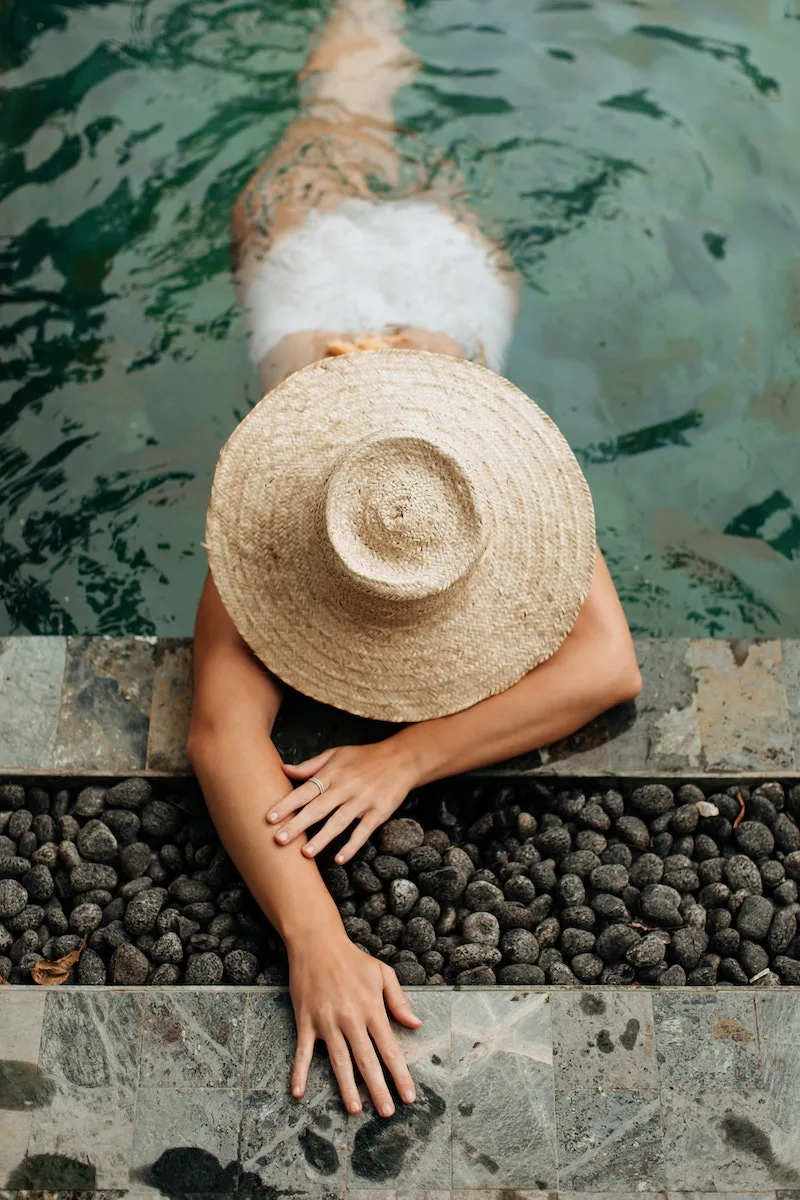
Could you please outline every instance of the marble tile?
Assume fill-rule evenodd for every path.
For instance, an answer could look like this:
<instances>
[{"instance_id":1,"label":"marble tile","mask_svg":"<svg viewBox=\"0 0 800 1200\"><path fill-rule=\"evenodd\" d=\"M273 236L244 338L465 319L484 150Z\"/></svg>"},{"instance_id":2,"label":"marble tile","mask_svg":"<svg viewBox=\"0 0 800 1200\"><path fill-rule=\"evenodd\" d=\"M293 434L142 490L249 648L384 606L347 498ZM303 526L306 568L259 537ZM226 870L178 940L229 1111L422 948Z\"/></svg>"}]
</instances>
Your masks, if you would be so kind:
<instances>
[{"instance_id":1,"label":"marble tile","mask_svg":"<svg viewBox=\"0 0 800 1200\"><path fill-rule=\"evenodd\" d=\"M39 1067L52 1078L84 1089L111 1087L133 1095L138 1084L144 992L60 990L50 989L46 995Z\"/></svg>"},{"instance_id":2,"label":"marble tile","mask_svg":"<svg viewBox=\"0 0 800 1200\"><path fill-rule=\"evenodd\" d=\"M610 751L612 769L618 774L666 771L691 771L702 767L702 750L696 698L696 682L689 639L636 639L635 646L643 684L641 694L631 706L634 718L613 734Z\"/></svg>"},{"instance_id":3,"label":"marble tile","mask_svg":"<svg viewBox=\"0 0 800 1200\"><path fill-rule=\"evenodd\" d=\"M16 1061L34 1064L38 1062L45 1005L46 993L32 989L8 987L0 989L0 1059L12 1059Z\"/></svg>"},{"instance_id":4,"label":"marble tile","mask_svg":"<svg viewBox=\"0 0 800 1200\"><path fill-rule=\"evenodd\" d=\"M582 1191L657 1191L665 1187L665 1169L658 1093L630 1091L604 1092L558 1090L556 1099L559 1177L560 1188Z\"/></svg>"},{"instance_id":5,"label":"marble tile","mask_svg":"<svg viewBox=\"0 0 800 1200\"><path fill-rule=\"evenodd\" d=\"M239 1135L242 1116L242 1091L232 1089L201 1089L183 1090L141 1087L138 1092L132 1150L132 1176L136 1182L160 1188L165 1194L200 1192L232 1192L236 1190L238 1175Z\"/></svg>"},{"instance_id":6,"label":"marble tile","mask_svg":"<svg viewBox=\"0 0 800 1200\"><path fill-rule=\"evenodd\" d=\"M658 1060L662 1085L673 1087L687 1087L742 1088L759 1086L761 1081L754 999L746 990L723 989L718 992L682 991L655 993L653 999Z\"/></svg>"},{"instance_id":7,"label":"marble tile","mask_svg":"<svg viewBox=\"0 0 800 1200\"><path fill-rule=\"evenodd\" d=\"M652 1001L650 992L631 990L579 992L556 989L550 994L555 1082L556 1088L566 1090L638 1090L659 1089L659 1078L655 1050Z\"/></svg>"},{"instance_id":8,"label":"marble tile","mask_svg":"<svg viewBox=\"0 0 800 1200\"><path fill-rule=\"evenodd\" d=\"M723 770L768 771L772 769L787 770L795 765L786 695L781 670L781 646L777 640L751 641L747 639L733 640L698 639L691 643L692 660L697 677L697 704L706 770Z\"/></svg>"},{"instance_id":9,"label":"marble tile","mask_svg":"<svg viewBox=\"0 0 800 1200\"><path fill-rule=\"evenodd\" d=\"M569 1192L561 1190L558 1193L558 1200L597 1200L601 1194L603 1200L665 1200L665 1192L627 1192L605 1191L601 1193L593 1192Z\"/></svg>"},{"instance_id":10,"label":"marble tile","mask_svg":"<svg viewBox=\"0 0 800 1200\"><path fill-rule=\"evenodd\" d=\"M250 993L247 997L244 1066L244 1086L246 1090L271 1091L281 1095L289 1095L291 1074L296 1044L295 1020L289 994L284 992L270 994ZM335 1088L335 1082L324 1044L317 1042L307 1082L307 1093Z\"/></svg>"},{"instance_id":11,"label":"marble tile","mask_svg":"<svg viewBox=\"0 0 800 1200\"><path fill-rule=\"evenodd\" d=\"M8 1083L0 1065L0 1089L2 1089L2 1100L0 1100L0 1188L8 1186L19 1173L19 1167L24 1160L28 1150L32 1120L32 1113L21 1106L10 1112L5 1102Z\"/></svg>"},{"instance_id":12,"label":"marble tile","mask_svg":"<svg viewBox=\"0 0 800 1200\"><path fill-rule=\"evenodd\" d=\"M775 1163L780 1164L784 1178L781 1183L776 1177L777 1186L800 1188L800 1042L790 1043L777 1040L763 1043L761 1047L765 1090L767 1094L772 1125L771 1136L771 1153Z\"/></svg>"},{"instance_id":13,"label":"marble tile","mask_svg":"<svg viewBox=\"0 0 800 1200\"><path fill-rule=\"evenodd\" d=\"M69 637L54 755L55 766L62 769L89 769L114 773L145 769L152 694L155 639L132 637Z\"/></svg>"},{"instance_id":14,"label":"marble tile","mask_svg":"<svg viewBox=\"0 0 800 1200\"><path fill-rule=\"evenodd\" d=\"M85 1175L92 1180L87 1187L120 1188L128 1185L136 1094L131 1089L113 1084L100 1086L80 1086L61 1078L56 1081L54 1093L48 1106L36 1109L33 1113L26 1170L31 1180L29 1187L52 1187L48 1181L57 1169L63 1173L62 1187L78 1187L77 1183L70 1184L65 1177Z\"/></svg>"},{"instance_id":15,"label":"marble tile","mask_svg":"<svg viewBox=\"0 0 800 1200\"><path fill-rule=\"evenodd\" d=\"M794 766L800 770L800 639L781 639L782 675L787 697L789 716L794 752Z\"/></svg>"},{"instance_id":16,"label":"marble tile","mask_svg":"<svg viewBox=\"0 0 800 1200\"><path fill-rule=\"evenodd\" d=\"M762 1041L794 1043L800 1045L800 991L787 988L782 988L765 994L757 995L755 1001L759 1036Z\"/></svg>"},{"instance_id":17,"label":"marble tile","mask_svg":"<svg viewBox=\"0 0 800 1200\"><path fill-rule=\"evenodd\" d=\"M666 1196L667 1200L776 1200L776 1192L772 1190L759 1192L675 1192L667 1191ZM781 1193L784 1198L786 1193Z\"/></svg>"},{"instance_id":18,"label":"marble tile","mask_svg":"<svg viewBox=\"0 0 800 1200\"><path fill-rule=\"evenodd\" d=\"M326 1191L336 1193L344 1190L348 1131L348 1119L336 1092L328 1090L310 1093L299 1102L287 1095L254 1091L244 1093L239 1156L245 1191L274 1188L283 1191Z\"/></svg>"},{"instance_id":19,"label":"marble tile","mask_svg":"<svg viewBox=\"0 0 800 1200\"><path fill-rule=\"evenodd\" d=\"M245 1018L245 996L231 988L221 992L194 992L177 989L156 989L147 994L144 1017L141 1064L141 1086L153 1087L192 1088L236 1088L242 1086Z\"/></svg>"},{"instance_id":20,"label":"marble tile","mask_svg":"<svg viewBox=\"0 0 800 1200\"><path fill-rule=\"evenodd\" d=\"M493 1187L545 1189L556 1187L552 1041L547 994L498 991L465 991L454 994L452 1024L453 1086L453 1185L458 1188Z\"/></svg>"},{"instance_id":21,"label":"marble tile","mask_svg":"<svg viewBox=\"0 0 800 1200\"><path fill-rule=\"evenodd\" d=\"M21 636L0 639L0 768L44 768L52 765L66 653L66 637Z\"/></svg>"},{"instance_id":22,"label":"marble tile","mask_svg":"<svg viewBox=\"0 0 800 1200\"><path fill-rule=\"evenodd\" d=\"M191 717L193 677L193 658L191 639L162 639L155 645L154 672L147 758L147 768L152 771L185 774L192 770L186 753L186 744Z\"/></svg>"},{"instance_id":23,"label":"marble tile","mask_svg":"<svg viewBox=\"0 0 800 1200\"><path fill-rule=\"evenodd\" d=\"M774 1148L768 1096L763 1091L701 1090L696 1088L680 1090L666 1089L662 1095L662 1119L668 1189L675 1191L724 1192L728 1191L763 1192L764 1188L798 1186L790 1172L778 1159Z\"/></svg>"},{"instance_id":24,"label":"marble tile","mask_svg":"<svg viewBox=\"0 0 800 1200\"><path fill-rule=\"evenodd\" d=\"M451 1181L452 1085L451 1064L451 994L428 991L411 993L412 1007L424 1023L420 1030L409 1030L395 1025L395 1032L415 1083L417 1101L407 1106L395 1095L396 1113L389 1120L376 1115L365 1087L360 1085L365 1108L361 1114L348 1118L348 1187L363 1188L372 1185L385 1188L402 1181L403 1190L449 1189Z\"/></svg>"}]
</instances>

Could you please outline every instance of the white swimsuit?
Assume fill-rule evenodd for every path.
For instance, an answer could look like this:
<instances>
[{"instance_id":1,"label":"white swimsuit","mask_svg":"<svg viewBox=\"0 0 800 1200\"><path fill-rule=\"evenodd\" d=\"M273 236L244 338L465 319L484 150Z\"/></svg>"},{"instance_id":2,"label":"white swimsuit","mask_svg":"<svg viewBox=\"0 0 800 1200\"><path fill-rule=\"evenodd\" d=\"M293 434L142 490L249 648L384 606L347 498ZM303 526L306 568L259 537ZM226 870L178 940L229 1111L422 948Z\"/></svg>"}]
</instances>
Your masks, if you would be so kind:
<instances>
[{"instance_id":1,"label":"white swimsuit","mask_svg":"<svg viewBox=\"0 0 800 1200\"><path fill-rule=\"evenodd\" d=\"M373 201L353 198L324 213L312 211L303 226L284 235L264 258L242 300L250 338L250 354L257 365L284 336L311 330L330 330L338 333L383 332L387 327L409 325L450 336L468 358L483 350L488 367L500 373L513 330L515 303L511 287L504 284L491 257L491 249L442 208L425 200Z\"/></svg>"}]
</instances>

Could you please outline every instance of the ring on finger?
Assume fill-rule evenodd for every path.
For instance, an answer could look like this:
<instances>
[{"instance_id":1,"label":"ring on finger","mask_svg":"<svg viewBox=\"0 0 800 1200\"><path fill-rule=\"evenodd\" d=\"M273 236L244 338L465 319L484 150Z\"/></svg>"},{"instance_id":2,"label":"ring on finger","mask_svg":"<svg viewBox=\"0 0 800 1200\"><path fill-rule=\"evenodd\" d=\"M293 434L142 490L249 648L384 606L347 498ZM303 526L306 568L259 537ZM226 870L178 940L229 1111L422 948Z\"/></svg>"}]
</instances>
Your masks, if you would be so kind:
<instances>
[{"instance_id":1,"label":"ring on finger","mask_svg":"<svg viewBox=\"0 0 800 1200\"><path fill-rule=\"evenodd\" d=\"M326 785L316 776L314 776L309 779L309 782L315 784L318 789L318 795L321 795L325 790Z\"/></svg>"}]
</instances>

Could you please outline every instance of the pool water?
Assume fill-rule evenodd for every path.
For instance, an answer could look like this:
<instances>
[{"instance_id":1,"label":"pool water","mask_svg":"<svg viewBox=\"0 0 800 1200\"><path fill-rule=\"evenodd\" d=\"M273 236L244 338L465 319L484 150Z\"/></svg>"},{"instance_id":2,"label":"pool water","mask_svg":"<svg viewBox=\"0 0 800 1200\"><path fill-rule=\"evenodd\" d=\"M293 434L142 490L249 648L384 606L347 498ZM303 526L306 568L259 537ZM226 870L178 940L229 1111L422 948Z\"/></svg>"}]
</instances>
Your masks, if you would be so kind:
<instances>
[{"instance_id":1,"label":"pool water","mask_svg":"<svg viewBox=\"0 0 800 1200\"><path fill-rule=\"evenodd\" d=\"M576 450L594 491L599 537L635 632L654 635L800 635L800 14L797 0L418 0L408 11L409 38L422 69L397 103L409 155L459 171L488 221L503 233L526 284L507 374L553 415ZM1 0L0 41L5 89L0 110L0 515L0 632L189 634L205 568L203 517L218 447L258 397L229 275L228 216L237 192L296 111L295 73L325 9L301 0Z\"/></svg>"}]
</instances>

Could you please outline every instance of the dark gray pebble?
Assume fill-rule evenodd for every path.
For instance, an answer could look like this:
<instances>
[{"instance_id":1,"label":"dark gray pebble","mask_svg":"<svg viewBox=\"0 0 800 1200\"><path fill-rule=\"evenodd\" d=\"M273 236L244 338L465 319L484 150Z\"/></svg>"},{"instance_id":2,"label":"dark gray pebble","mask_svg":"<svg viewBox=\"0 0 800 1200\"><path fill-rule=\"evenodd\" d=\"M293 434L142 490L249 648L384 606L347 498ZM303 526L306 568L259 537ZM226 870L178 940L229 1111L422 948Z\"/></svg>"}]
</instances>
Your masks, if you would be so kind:
<instances>
[{"instance_id":1,"label":"dark gray pebble","mask_svg":"<svg viewBox=\"0 0 800 1200\"><path fill-rule=\"evenodd\" d=\"M666 786L659 784L648 784L633 790L629 801L635 813L647 817L654 817L665 813L674 808L675 800L672 791Z\"/></svg>"},{"instance_id":2,"label":"dark gray pebble","mask_svg":"<svg viewBox=\"0 0 800 1200\"><path fill-rule=\"evenodd\" d=\"M769 966L769 958L766 950L758 943L748 940L742 940L737 957L746 973L749 980L764 970Z\"/></svg>"},{"instance_id":3,"label":"dark gray pebble","mask_svg":"<svg viewBox=\"0 0 800 1200\"><path fill-rule=\"evenodd\" d=\"M496 971L498 982L503 985L526 986L542 986L545 982L545 973L537 966L526 963L504 965Z\"/></svg>"},{"instance_id":4,"label":"dark gray pebble","mask_svg":"<svg viewBox=\"0 0 800 1200\"><path fill-rule=\"evenodd\" d=\"M774 967L780 978L783 983L790 986L800 986L800 959L778 955L774 961Z\"/></svg>"},{"instance_id":5,"label":"dark gray pebble","mask_svg":"<svg viewBox=\"0 0 800 1200\"><path fill-rule=\"evenodd\" d=\"M749 894L760 895L763 891L763 883L757 865L747 856L743 854L735 854L725 862L725 879L732 891L746 890Z\"/></svg>"},{"instance_id":6,"label":"dark gray pebble","mask_svg":"<svg viewBox=\"0 0 800 1200\"><path fill-rule=\"evenodd\" d=\"M610 893L614 895L619 895L629 886L629 874L627 869L620 864L604 864L594 869L590 876L590 886L598 891Z\"/></svg>"},{"instance_id":7,"label":"dark gray pebble","mask_svg":"<svg viewBox=\"0 0 800 1200\"><path fill-rule=\"evenodd\" d=\"M678 909L681 897L678 891L660 884L656 884L644 888L641 894L641 905L642 913L651 924L657 925L665 929L675 929L683 925L683 919Z\"/></svg>"},{"instance_id":8,"label":"dark gray pebble","mask_svg":"<svg viewBox=\"0 0 800 1200\"><path fill-rule=\"evenodd\" d=\"M775 845L775 840L769 828L760 822L751 820L744 820L734 831L734 838L738 850L755 860L768 857L773 852Z\"/></svg>"},{"instance_id":9,"label":"dark gray pebble","mask_svg":"<svg viewBox=\"0 0 800 1200\"><path fill-rule=\"evenodd\" d=\"M239 949L234 949L225 955L223 962L224 978L234 985L245 986L253 984L259 971L259 965L257 957L253 953Z\"/></svg>"},{"instance_id":10,"label":"dark gray pebble","mask_svg":"<svg viewBox=\"0 0 800 1200\"><path fill-rule=\"evenodd\" d=\"M152 798L152 786L148 781L142 778L131 778L120 783L109 789L106 794L105 801L108 807L128 809L139 812Z\"/></svg>"},{"instance_id":11,"label":"dark gray pebble","mask_svg":"<svg viewBox=\"0 0 800 1200\"><path fill-rule=\"evenodd\" d=\"M138 948L126 942L117 945L112 954L110 962L110 982L123 985L140 985L146 982L149 970L149 963L147 957Z\"/></svg>"},{"instance_id":12,"label":"dark gray pebble","mask_svg":"<svg viewBox=\"0 0 800 1200\"><path fill-rule=\"evenodd\" d=\"M588 850L577 850L565 856L561 864L561 869L564 874L574 874L585 880L590 876L593 870L602 865L601 859L595 852ZM532 869L531 878L539 885Z\"/></svg>"},{"instance_id":13,"label":"dark gray pebble","mask_svg":"<svg viewBox=\"0 0 800 1200\"><path fill-rule=\"evenodd\" d=\"M580 954L591 953L595 947L596 939L593 932L571 926L562 931L560 943L562 952L565 958L571 959Z\"/></svg>"},{"instance_id":14,"label":"dark gray pebble","mask_svg":"<svg viewBox=\"0 0 800 1200\"><path fill-rule=\"evenodd\" d=\"M379 853L391 855L404 855L413 849L423 845L424 839L424 830L418 822L409 818L397 818L387 822L378 830L377 843Z\"/></svg>"},{"instance_id":15,"label":"dark gray pebble","mask_svg":"<svg viewBox=\"0 0 800 1200\"><path fill-rule=\"evenodd\" d=\"M381 891L383 886L381 880L373 870L370 864L362 860L357 860L352 864L350 875L354 887L359 891L369 893L377 893Z\"/></svg>"},{"instance_id":16,"label":"dark gray pebble","mask_svg":"<svg viewBox=\"0 0 800 1200\"><path fill-rule=\"evenodd\" d=\"M736 927L743 938L748 938L755 941L761 941L767 936L775 913L774 906L770 900L762 896L748 896L740 908L737 916Z\"/></svg>"},{"instance_id":17,"label":"dark gray pebble","mask_svg":"<svg viewBox=\"0 0 800 1200\"><path fill-rule=\"evenodd\" d=\"M155 799L147 802L141 810L141 832L156 839L166 840L178 832L185 820L185 814L175 805L163 800ZM117 804L118 808L126 806Z\"/></svg>"},{"instance_id":18,"label":"dark gray pebble","mask_svg":"<svg viewBox=\"0 0 800 1200\"><path fill-rule=\"evenodd\" d=\"M650 833L646 824L638 817L625 814L616 820L614 828L620 839L635 849L646 850L650 848Z\"/></svg>"},{"instance_id":19,"label":"dark gray pebble","mask_svg":"<svg viewBox=\"0 0 800 1200\"><path fill-rule=\"evenodd\" d=\"M141 892L130 900L125 911L124 924L127 931L134 936L151 932L156 924L156 920L167 899L167 891L162 888L151 888Z\"/></svg>"},{"instance_id":20,"label":"dark gray pebble","mask_svg":"<svg viewBox=\"0 0 800 1200\"><path fill-rule=\"evenodd\" d=\"M626 953L627 961L635 967L649 967L657 965L665 959L667 948L667 942L664 936L655 932L651 932L629 947Z\"/></svg>"},{"instance_id":21,"label":"dark gray pebble","mask_svg":"<svg viewBox=\"0 0 800 1200\"><path fill-rule=\"evenodd\" d=\"M391 882L389 889L390 906L395 916L402 917L409 913L418 899L420 894L417 886L413 881L406 879L399 879Z\"/></svg>"},{"instance_id":22,"label":"dark gray pebble","mask_svg":"<svg viewBox=\"0 0 800 1200\"><path fill-rule=\"evenodd\" d=\"M24 909L28 901L28 893L18 880L12 878L0 879L0 919L12 918Z\"/></svg>"},{"instance_id":23,"label":"dark gray pebble","mask_svg":"<svg viewBox=\"0 0 800 1200\"><path fill-rule=\"evenodd\" d=\"M423 918L412 918L405 927L402 938L402 948L411 950L416 954L424 953L434 947L436 940L436 934L432 924Z\"/></svg>"},{"instance_id":24,"label":"dark gray pebble","mask_svg":"<svg viewBox=\"0 0 800 1200\"><path fill-rule=\"evenodd\" d=\"M427 980L425 969L419 962L398 962L393 968L399 982L402 986L411 986L425 984Z\"/></svg>"},{"instance_id":25,"label":"dark gray pebble","mask_svg":"<svg viewBox=\"0 0 800 1200\"><path fill-rule=\"evenodd\" d=\"M624 960L629 950L641 940L641 934L628 925L609 925L597 938L597 953L604 961L609 962Z\"/></svg>"},{"instance_id":26,"label":"dark gray pebble","mask_svg":"<svg viewBox=\"0 0 800 1200\"><path fill-rule=\"evenodd\" d=\"M189 985L200 986L212 986L221 983L224 975L224 966L220 957L214 951L189 955L184 976L184 982Z\"/></svg>"}]
</instances>

